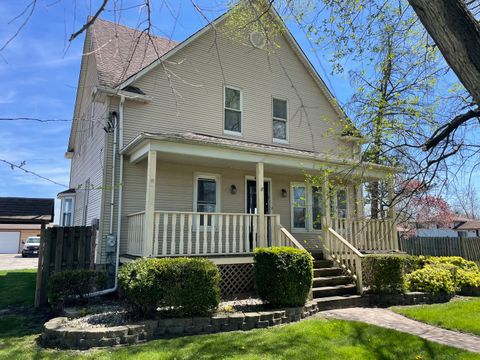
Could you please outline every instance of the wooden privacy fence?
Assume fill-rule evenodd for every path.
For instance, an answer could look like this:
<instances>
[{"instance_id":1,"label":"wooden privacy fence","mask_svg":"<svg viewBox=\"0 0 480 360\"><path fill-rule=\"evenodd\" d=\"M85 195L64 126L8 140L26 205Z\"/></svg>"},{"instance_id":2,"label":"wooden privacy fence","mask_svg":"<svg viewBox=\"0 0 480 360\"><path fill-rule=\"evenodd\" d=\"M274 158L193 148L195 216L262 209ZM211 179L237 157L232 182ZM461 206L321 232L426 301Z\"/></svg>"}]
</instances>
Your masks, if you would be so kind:
<instances>
[{"instance_id":1,"label":"wooden privacy fence","mask_svg":"<svg viewBox=\"0 0 480 360\"><path fill-rule=\"evenodd\" d=\"M51 274L65 270L90 269L94 269L94 259L96 235L96 230L92 227L77 226L75 227L55 227L46 229L42 233L40 245L35 298L35 308L47 304L48 286L48 280Z\"/></svg>"},{"instance_id":2,"label":"wooden privacy fence","mask_svg":"<svg viewBox=\"0 0 480 360\"><path fill-rule=\"evenodd\" d=\"M460 256L468 260L480 262L480 237L413 237L409 238L401 238L399 242L400 250L412 255L446 256Z\"/></svg>"}]
</instances>

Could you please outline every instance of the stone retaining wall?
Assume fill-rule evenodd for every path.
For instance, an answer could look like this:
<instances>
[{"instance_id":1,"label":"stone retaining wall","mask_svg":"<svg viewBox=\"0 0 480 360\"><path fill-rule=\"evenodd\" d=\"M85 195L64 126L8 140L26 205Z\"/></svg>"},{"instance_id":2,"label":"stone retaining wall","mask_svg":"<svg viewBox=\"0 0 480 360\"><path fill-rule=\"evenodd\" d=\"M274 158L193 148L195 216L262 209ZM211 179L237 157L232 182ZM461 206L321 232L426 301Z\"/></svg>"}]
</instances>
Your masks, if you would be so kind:
<instances>
[{"instance_id":1,"label":"stone retaining wall","mask_svg":"<svg viewBox=\"0 0 480 360\"><path fill-rule=\"evenodd\" d=\"M319 311L316 302L309 302L304 307L287 308L283 310L237 313L217 315L210 317L178 318L169 318L143 321L130 325L110 327L102 327L82 329L68 327L67 322L68 318L64 317L55 318L45 323L41 341L44 346L66 349L87 349L95 347L107 347L121 345L141 343L151 339L172 337L188 335L245 330L268 327L296 321L314 314Z\"/></svg>"},{"instance_id":2,"label":"stone retaining wall","mask_svg":"<svg viewBox=\"0 0 480 360\"><path fill-rule=\"evenodd\" d=\"M370 294L369 297L370 306L381 306L409 305L427 304L432 303L438 303L447 302L455 295L453 294L440 293L436 294L417 292L410 292L403 294Z\"/></svg>"}]
</instances>

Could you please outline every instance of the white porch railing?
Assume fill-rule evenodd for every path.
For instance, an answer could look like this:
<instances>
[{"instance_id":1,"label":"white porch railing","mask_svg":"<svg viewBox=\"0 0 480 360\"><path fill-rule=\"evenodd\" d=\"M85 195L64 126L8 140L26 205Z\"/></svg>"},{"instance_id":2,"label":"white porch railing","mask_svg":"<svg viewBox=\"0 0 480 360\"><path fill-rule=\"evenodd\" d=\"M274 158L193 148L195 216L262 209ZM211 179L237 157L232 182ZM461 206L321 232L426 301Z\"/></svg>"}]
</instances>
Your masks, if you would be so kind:
<instances>
[{"instance_id":1,"label":"white porch railing","mask_svg":"<svg viewBox=\"0 0 480 360\"><path fill-rule=\"evenodd\" d=\"M259 246L270 246L277 242L280 228L279 215L273 214L265 214L264 231L266 235L265 243L259 244L259 214L231 213L184 212L176 211L155 211L154 222L154 236L152 240L153 253L147 255L144 236L145 212L139 212L128 216L128 241L127 250L128 254L138 256L190 256L201 255L205 256L222 255L252 254L254 249Z\"/></svg>"},{"instance_id":2,"label":"white porch railing","mask_svg":"<svg viewBox=\"0 0 480 360\"><path fill-rule=\"evenodd\" d=\"M140 256L144 256L144 236L145 216L145 212L143 211L128 215L128 230L127 235L128 239L127 244L127 252L129 255Z\"/></svg>"},{"instance_id":3,"label":"white porch railing","mask_svg":"<svg viewBox=\"0 0 480 360\"><path fill-rule=\"evenodd\" d=\"M335 232L341 236L357 249L363 252L387 252L399 250L396 222L392 219L369 219L361 220L346 218L331 218L331 227Z\"/></svg>"},{"instance_id":4,"label":"white porch railing","mask_svg":"<svg viewBox=\"0 0 480 360\"><path fill-rule=\"evenodd\" d=\"M355 247L334 230L328 227L328 231L325 232L325 249L333 260L349 274L353 277L356 283L358 293L363 293L362 264L362 259L365 257Z\"/></svg>"}]
</instances>

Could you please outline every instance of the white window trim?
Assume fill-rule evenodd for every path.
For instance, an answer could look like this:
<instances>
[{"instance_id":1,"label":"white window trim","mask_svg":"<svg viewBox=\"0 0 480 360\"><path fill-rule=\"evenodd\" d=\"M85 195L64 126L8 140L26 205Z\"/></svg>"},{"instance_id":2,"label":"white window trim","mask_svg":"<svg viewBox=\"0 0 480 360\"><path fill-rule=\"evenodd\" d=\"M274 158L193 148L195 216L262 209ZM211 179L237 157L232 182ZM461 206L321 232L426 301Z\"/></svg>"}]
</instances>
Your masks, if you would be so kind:
<instances>
[{"instance_id":1,"label":"white window trim","mask_svg":"<svg viewBox=\"0 0 480 360\"><path fill-rule=\"evenodd\" d=\"M227 135L230 135L239 137L243 137L244 126L243 115L243 93L242 89L234 86L228 85L224 85L223 88L223 133ZM240 111L240 123L241 131L239 132L228 130L225 129L225 110L238 111L236 112ZM240 110L226 107L226 98L225 94L227 88L234 90L236 90L240 92Z\"/></svg>"},{"instance_id":2,"label":"white window trim","mask_svg":"<svg viewBox=\"0 0 480 360\"><path fill-rule=\"evenodd\" d=\"M350 188L348 185L340 188L340 189L345 190L346 194L346 218L350 217L351 212L350 203L350 198L351 194L350 192ZM331 209L336 217L338 217L338 193L336 193L334 198L333 201L333 208Z\"/></svg>"},{"instance_id":3,"label":"white window trim","mask_svg":"<svg viewBox=\"0 0 480 360\"><path fill-rule=\"evenodd\" d=\"M211 179L216 181L216 203L215 212L221 212L221 177L219 174L205 173L194 173L194 181L193 204L193 211L198 213L197 208L198 185L198 179Z\"/></svg>"},{"instance_id":4,"label":"white window trim","mask_svg":"<svg viewBox=\"0 0 480 360\"><path fill-rule=\"evenodd\" d=\"M221 212L221 175L217 174L207 173L194 173L194 180L193 203L193 212L197 213L198 187L198 179L211 179L216 181L216 202L215 213ZM206 225L201 225L197 231L203 231ZM215 227L215 231L218 231L218 223ZM196 230L196 226L197 225L193 224L193 229ZM211 229L211 226L207 225L207 229Z\"/></svg>"},{"instance_id":5,"label":"white window trim","mask_svg":"<svg viewBox=\"0 0 480 360\"><path fill-rule=\"evenodd\" d=\"M64 224L65 202L65 200L72 200L71 220L70 223L71 224L66 225L67 226L73 226L74 220L75 200L75 196L65 196L61 197L61 205L60 214L59 225L61 226L65 226Z\"/></svg>"},{"instance_id":6,"label":"white window trim","mask_svg":"<svg viewBox=\"0 0 480 360\"><path fill-rule=\"evenodd\" d=\"M271 108L272 130L272 139L274 143L287 144L289 144L289 108L288 99L276 96L272 96L271 101ZM276 138L274 136L273 126L273 122L274 120L283 121L285 122L286 128L286 139L282 139ZM274 99L284 101L286 102L286 114L287 118L285 119L274 117Z\"/></svg>"},{"instance_id":7,"label":"white window trim","mask_svg":"<svg viewBox=\"0 0 480 360\"><path fill-rule=\"evenodd\" d=\"M307 232L309 228L308 225L308 188L306 183L302 182L291 182L290 185L290 204L291 230L297 232ZM301 186L305 188L305 210L306 214L305 221L305 227L299 228L295 227L294 224L294 213L293 208L295 207L294 204L294 193L293 188L295 187L299 187Z\"/></svg>"},{"instance_id":8,"label":"white window trim","mask_svg":"<svg viewBox=\"0 0 480 360\"><path fill-rule=\"evenodd\" d=\"M303 182L290 182L290 212L291 230L295 232L321 233L324 230L320 229L314 229L313 226L313 189L313 185ZM304 186L306 191L305 192L306 199L305 200L306 215L305 224L305 228L298 228L294 227L294 214L293 210L294 204L293 186ZM346 200L347 218L351 215L350 200L350 188L347 184L347 186L343 187L346 191ZM335 196L333 200L333 207L331 210L335 211L335 216L337 209L337 196ZM323 191L322 192L322 196L324 196Z\"/></svg>"}]
</instances>

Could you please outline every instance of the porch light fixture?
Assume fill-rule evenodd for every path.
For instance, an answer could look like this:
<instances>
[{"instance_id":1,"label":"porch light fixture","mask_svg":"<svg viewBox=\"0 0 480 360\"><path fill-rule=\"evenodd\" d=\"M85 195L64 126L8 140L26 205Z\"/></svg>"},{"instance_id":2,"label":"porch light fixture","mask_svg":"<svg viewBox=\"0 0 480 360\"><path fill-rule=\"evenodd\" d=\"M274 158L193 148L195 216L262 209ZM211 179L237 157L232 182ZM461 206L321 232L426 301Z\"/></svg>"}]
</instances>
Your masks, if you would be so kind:
<instances>
[{"instance_id":1,"label":"porch light fixture","mask_svg":"<svg viewBox=\"0 0 480 360\"><path fill-rule=\"evenodd\" d=\"M233 193L233 195L237 193L237 189L236 185L232 184L230 187L230 191L232 195Z\"/></svg>"},{"instance_id":2,"label":"porch light fixture","mask_svg":"<svg viewBox=\"0 0 480 360\"><path fill-rule=\"evenodd\" d=\"M287 190L285 189L281 189L281 196L285 198L286 196L287 198Z\"/></svg>"}]
</instances>

